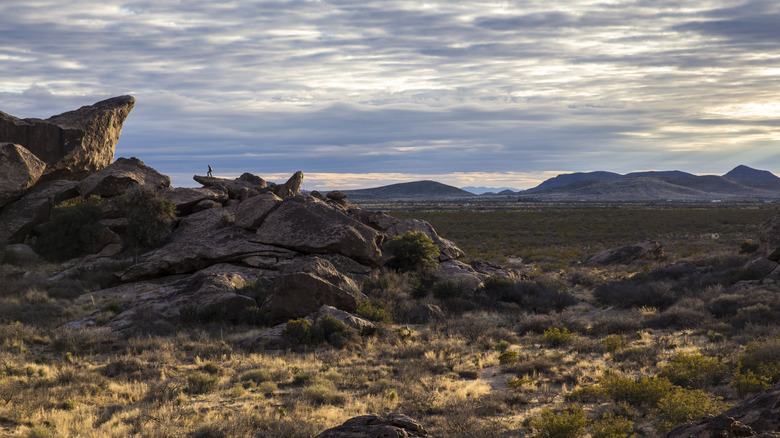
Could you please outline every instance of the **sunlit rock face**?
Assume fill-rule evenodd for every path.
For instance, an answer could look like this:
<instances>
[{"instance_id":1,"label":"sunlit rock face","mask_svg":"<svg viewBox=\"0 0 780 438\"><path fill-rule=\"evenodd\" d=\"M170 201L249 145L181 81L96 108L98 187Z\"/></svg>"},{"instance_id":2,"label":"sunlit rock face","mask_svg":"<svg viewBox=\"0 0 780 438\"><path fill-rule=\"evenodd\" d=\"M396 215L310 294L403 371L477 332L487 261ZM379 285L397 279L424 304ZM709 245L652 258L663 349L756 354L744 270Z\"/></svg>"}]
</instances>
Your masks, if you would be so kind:
<instances>
[{"instance_id":1,"label":"sunlit rock face","mask_svg":"<svg viewBox=\"0 0 780 438\"><path fill-rule=\"evenodd\" d=\"M9 142L21 145L46 164L46 169L40 180L44 181L60 179L71 180L80 180L112 163L114 159L115 148L120 136L122 125L135 104L135 99L131 96L119 96L42 120L34 118L22 119L0 112L0 142Z\"/></svg>"}]
</instances>

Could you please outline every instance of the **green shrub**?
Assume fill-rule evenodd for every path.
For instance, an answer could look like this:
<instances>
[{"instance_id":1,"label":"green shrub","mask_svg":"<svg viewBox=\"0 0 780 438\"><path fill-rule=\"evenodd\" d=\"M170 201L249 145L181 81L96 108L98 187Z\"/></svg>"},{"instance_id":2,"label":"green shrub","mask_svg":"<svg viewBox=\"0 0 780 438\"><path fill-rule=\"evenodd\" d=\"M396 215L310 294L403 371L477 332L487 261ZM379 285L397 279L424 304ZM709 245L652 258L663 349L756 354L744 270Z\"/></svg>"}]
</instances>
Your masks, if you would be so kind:
<instances>
[{"instance_id":1,"label":"green shrub","mask_svg":"<svg viewBox=\"0 0 780 438\"><path fill-rule=\"evenodd\" d=\"M214 375L218 374L220 370L218 366L214 363L212 362L208 362L204 364L199 368L199 369L209 374Z\"/></svg>"},{"instance_id":2,"label":"green shrub","mask_svg":"<svg viewBox=\"0 0 780 438\"><path fill-rule=\"evenodd\" d=\"M615 415L611 413L607 413L600 419L592 423L593 432L591 435L592 438L635 438L637 434L631 433L634 423L624 417Z\"/></svg>"},{"instance_id":3,"label":"green shrub","mask_svg":"<svg viewBox=\"0 0 780 438\"><path fill-rule=\"evenodd\" d=\"M588 386L580 387L564 395L565 401L587 403L595 403L604 400L607 396L606 392L602 386L598 385L590 385Z\"/></svg>"},{"instance_id":4,"label":"green shrub","mask_svg":"<svg viewBox=\"0 0 780 438\"><path fill-rule=\"evenodd\" d=\"M658 377L665 378L676 385L688 388L696 388L700 389L708 385L716 384L723 380L726 376L728 371L728 367L716 358L704 356L700 354L677 353L671 360L670 363L663 367L658 373Z\"/></svg>"},{"instance_id":5,"label":"green shrub","mask_svg":"<svg viewBox=\"0 0 780 438\"><path fill-rule=\"evenodd\" d=\"M533 380L528 378L524 378L516 377L507 382L507 386L510 388L520 388L526 385L534 385L537 383Z\"/></svg>"},{"instance_id":6,"label":"green shrub","mask_svg":"<svg viewBox=\"0 0 780 438\"><path fill-rule=\"evenodd\" d=\"M299 344L317 344L329 340L331 336L340 333L350 331L348 326L331 315L325 315L321 316L313 325L307 318L301 318L293 320L289 320L282 331L282 335L286 337L294 340Z\"/></svg>"},{"instance_id":7,"label":"green shrub","mask_svg":"<svg viewBox=\"0 0 780 438\"><path fill-rule=\"evenodd\" d=\"M647 377L641 377L635 380L628 377L611 374L607 374L598 381L607 396L616 401L620 402L622 401L634 406L649 408L656 406L662 397L674 390L674 385L665 378Z\"/></svg>"},{"instance_id":8,"label":"green shrub","mask_svg":"<svg viewBox=\"0 0 780 438\"><path fill-rule=\"evenodd\" d=\"M501 340L496 343L493 348L498 351L502 353L506 352L511 345L510 341L505 340Z\"/></svg>"},{"instance_id":9,"label":"green shrub","mask_svg":"<svg viewBox=\"0 0 780 438\"><path fill-rule=\"evenodd\" d=\"M217 386L219 379L218 377L206 373L195 371L188 375L187 380L188 384L187 389L190 394L204 394L213 391Z\"/></svg>"},{"instance_id":10,"label":"green shrub","mask_svg":"<svg viewBox=\"0 0 780 438\"><path fill-rule=\"evenodd\" d=\"M756 252L760 246L760 244L751 242L752 241L743 241L740 245L739 253L742 254L751 254Z\"/></svg>"},{"instance_id":11,"label":"green shrub","mask_svg":"<svg viewBox=\"0 0 780 438\"><path fill-rule=\"evenodd\" d=\"M359 302L355 313L358 315L371 321L379 322L383 322L388 324L392 323L392 315L386 310L383 302L376 298L372 298L367 301L361 301Z\"/></svg>"},{"instance_id":12,"label":"green shrub","mask_svg":"<svg viewBox=\"0 0 780 438\"><path fill-rule=\"evenodd\" d=\"M780 382L780 337L771 339L754 341L749 343L737 359L738 367L743 374L750 370L757 376L768 379L771 384L775 384Z\"/></svg>"},{"instance_id":13,"label":"green shrub","mask_svg":"<svg viewBox=\"0 0 780 438\"><path fill-rule=\"evenodd\" d=\"M361 287L364 292L369 293L375 291L385 291L389 289L391 285L391 280L386 276L382 275L380 276L372 277L364 280Z\"/></svg>"},{"instance_id":14,"label":"green shrub","mask_svg":"<svg viewBox=\"0 0 780 438\"><path fill-rule=\"evenodd\" d=\"M282 335L296 341L300 344L304 344L309 343L311 339L312 325L308 319L304 318L297 318L299 319L289 320L282 331Z\"/></svg>"},{"instance_id":15,"label":"green shrub","mask_svg":"<svg viewBox=\"0 0 780 438\"><path fill-rule=\"evenodd\" d=\"M256 385L265 382L271 381L272 377L268 371L257 369L249 371L242 374L239 379L242 382L251 382Z\"/></svg>"},{"instance_id":16,"label":"green shrub","mask_svg":"<svg viewBox=\"0 0 780 438\"><path fill-rule=\"evenodd\" d=\"M326 404L333 405L341 405L345 403L346 397L338 392L332 382L326 381L320 381L304 388L301 392L302 396L313 405L322 405Z\"/></svg>"},{"instance_id":17,"label":"green shrub","mask_svg":"<svg viewBox=\"0 0 780 438\"><path fill-rule=\"evenodd\" d=\"M573 337L575 335L565 328L561 329L554 327L550 327L543 333L542 340L543 343L551 347L558 347L563 345L569 342Z\"/></svg>"},{"instance_id":18,"label":"green shrub","mask_svg":"<svg viewBox=\"0 0 780 438\"><path fill-rule=\"evenodd\" d=\"M700 390L692 390L678 389L666 393L658 402L655 411L661 420L660 431L666 431L677 425L698 419L707 415L717 415L726 408L721 403L713 399L706 393Z\"/></svg>"},{"instance_id":19,"label":"green shrub","mask_svg":"<svg viewBox=\"0 0 780 438\"><path fill-rule=\"evenodd\" d=\"M731 387L737 392L740 397L744 397L749 394L762 391L772 386L771 378L762 374L758 374L751 370L743 370L739 367L736 372L732 375L732 379L729 385Z\"/></svg>"},{"instance_id":20,"label":"green shrub","mask_svg":"<svg viewBox=\"0 0 780 438\"><path fill-rule=\"evenodd\" d=\"M456 298L460 297L463 293L462 287L452 280L446 280L434 283L431 289L432 293L435 298L444 300L445 299Z\"/></svg>"},{"instance_id":21,"label":"green shrub","mask_svg":"<svg viewBox=\"0 0 780 438\"><path fill-rule=\"evenodd\" d=\"M53 436L51 430L44 426L35 426L30 428L25 435L26 438L50 438Z\"/></svg>"},{"instance_id":22,"label":"green shrub","mask_svg":"<svg viewBox=\"0 0 780 438\"><path fill-rule=\"evenodd\" d=\"M547 276L539 278L534 281L526 280L519 281L497 277L488 277L483 283L481 290L492 301L515 303L528 312L546 313L555 310L560 311L571 305L577 303L577 299L569 292L566 284L559 278Z\"/></svg>"},{"instance_id":23,"label":"green shrub","mask_svg":"<svg viewBox=\"0 0 780 438\"><path fill-rule=\"evenodd\" d=\"M95 247L97 234L102 227L98 222L101 218L103 201L100 197L93 196L79 202L66 202L58 205L53 208L50 215L50 221L43 226L42 231L36 242L36 251L45 257L56 261L60 261L85 255L100 249Z\"/></svg>"},{"instance_id":24,"label":"green shrub","mask_svg":"<svg viewBox=\"0 0 780 438\"><path fill-rule=\"evenodd\" d=\"M236 290L236 293L254 299L258 306L258 307L262 306L266 298L267 294L265 284L261 281L247 283L242 287Z\"/></svg>"},{"instance_id":25,"label":"green shrub","mask_svg":"<svg viewBox=\"0 0 780 438\"><path fill-rule=\"evenodd\" d=\"M416 232L408 231L402 236L394 236L387 244L387 248L394 257L391 263L396 268L406 271L416 271L421 272L431 269L436 266L440 252L434 241L423 232Z\"/></svg>"},{"instance_id":26,"label":"green shrub","mask_svg":"<svg viewBox=\"0 0 780 438\"><path fill-rule=\"evenodd\" d=\"M332 335L339 333L348 331L349 327L344 323L333 316L327 314L319 317L311 330L311 343L317 344L329 340Z\"/></svg>"},{"instance_id":27,"label":"green shrub","mask_svg":"<svg viewBox=\"0 0 780 438\"><path fill-rule=\"evenodd\" d=\"M578 407L571 407L564 410L543 409L539 416L531 420L530 425L537 432L533 437L542 438L575 438L583 436L588 422L583 409Z\"/></svg>"},{"instance_id":28,"label":"green shrub","mask_svg":"<svg viewBox=\"0 0 780 438\"><path fill-rule=\"evenodd\" d=\"M152 248L158 246L172 230L175 217L175 205L164 200L156 191L145 188L138 188L121 195L119 205L128 221L128 225L125 234L126 240L131 246L143 248Z\"/></svg>"},{"instance_id":29,"label":"green shrub","mask_svg":"<svg viewBox=\"0 0 780 438\"><path fill-rule=\"evenodd\" d=\"M617 334L613 334L607 336L599 342L605 347L608 352L613 353L625 347L627 342L623 336Z\"/></svg>"},{"instance_id":30,"label":"green shrub","mask_svg":"<svg viewBox=\"0 0 780 438\"><path fill-rule=\"evenodd\" d=\"M518 352L514 351L505 351L498 356L499 363L503 365L512 364L518 362L519 358Z\"/></svg>"}]
</instances>

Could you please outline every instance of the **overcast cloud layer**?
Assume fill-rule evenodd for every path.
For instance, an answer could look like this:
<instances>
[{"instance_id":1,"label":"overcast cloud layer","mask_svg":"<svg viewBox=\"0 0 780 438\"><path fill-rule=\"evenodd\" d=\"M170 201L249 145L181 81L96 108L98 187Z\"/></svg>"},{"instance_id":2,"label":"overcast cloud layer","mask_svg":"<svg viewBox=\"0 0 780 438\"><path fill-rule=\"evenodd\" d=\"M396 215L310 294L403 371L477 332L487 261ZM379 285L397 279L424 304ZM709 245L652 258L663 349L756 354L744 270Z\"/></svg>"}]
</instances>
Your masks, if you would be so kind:
<instances>
[{"instance_id":1,"label":"overcast cloud layer","mask_svg":"<svg viewBox=\"0 0 780 438\"><path fill-rule=\"evenodd\" d=\"M306 189L367 187L402 181L433 179L459 186L508 186L525 189L556 173L598 170L625 172L653 169L722 174L739 164L780 172L780 4L775 0L736 1L732 0L561 0L428 2L392 0L329 1L103 0L98 1L4 0L0 4L0 110L21 117L43 118L117 95L132 94L138 100L124 127L116 156L135 156L172 177L177 186L197 185L190 178L212 164L216 175L236 176L246 171L282 179L299 169L307 173Z\"/></svg>"}]
</instances>

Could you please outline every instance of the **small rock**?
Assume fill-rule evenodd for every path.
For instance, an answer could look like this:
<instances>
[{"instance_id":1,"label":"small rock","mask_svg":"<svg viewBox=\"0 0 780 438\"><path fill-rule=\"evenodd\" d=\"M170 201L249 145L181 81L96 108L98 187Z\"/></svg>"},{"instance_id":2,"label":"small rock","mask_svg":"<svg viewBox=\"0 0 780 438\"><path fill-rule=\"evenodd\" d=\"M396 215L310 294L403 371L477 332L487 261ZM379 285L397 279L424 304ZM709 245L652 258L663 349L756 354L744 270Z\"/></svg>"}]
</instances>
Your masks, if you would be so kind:
<instances>
[{"instance_id":1,"label":"small rock","mask_svg":"<svg viewBox=\"0 0 780 438\"><path fill-rule=\"evenodd\" d=\"M38 263L39 258L36 252L29 246L25 244L12 244L6 246L4 251L0 255L3 255L2 260L3 262L11 265L23 267L33 265Z\"/></svg>"},{"instance_id":2,"label":"small rock","mask_svg":"<svg viewBox=\"0 0 780 438\"><path fill-rule=\"evenodd\" d=\"M443 311L438 306L431 304L418 304L408 313L408 321L413 324L423 324L431 322L444 320L445 316Z\"/></svg>"},{"instance_id":3,"label":"small rock","mask_svg":"<svg viewBox=\"0 0 780 438\"><path fill-rule=\"evenodd\" d=\"M348 197L343 192L336 190L327 193L326 196L329 200L330 199L337 201L341 201L346 199Z\"/></svg>"}]
</instances>

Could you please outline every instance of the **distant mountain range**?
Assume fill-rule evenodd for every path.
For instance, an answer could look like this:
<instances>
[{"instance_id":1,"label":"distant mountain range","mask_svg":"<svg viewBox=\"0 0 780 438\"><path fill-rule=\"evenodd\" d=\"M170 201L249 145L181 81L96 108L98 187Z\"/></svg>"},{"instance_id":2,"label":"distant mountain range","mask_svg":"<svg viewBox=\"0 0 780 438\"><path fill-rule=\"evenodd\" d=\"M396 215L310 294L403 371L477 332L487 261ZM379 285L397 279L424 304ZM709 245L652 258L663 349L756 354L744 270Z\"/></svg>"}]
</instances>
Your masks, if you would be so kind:
<instances>
[{"instance_id":1,"label":"distant mountain range","mask_svg":"<svg viewBox=\"0 0 780 438\"><path fill-rule=\"evenodd\" d=\"M699 176L679 171L643 172L631 173L624 175L608 172L575 173L559 175L519 194L520 200L561 201L661 201L665 200L680 201L708 201L775 200L780 199L780 179L770 172L741 165L722 176L710 175Z\"/></svg>"},{"instance_id":2,"label":"distant mountain range","mask_svg":"<svg viewBox=\"0 0 780 438\"><path fill-rule=\"evenodd\" d=\"M681 171L658 171L636 172L623 175L604 171L581 173L562 174L547 180L533 188L518 192L507 188L491 189L484 187L467 187L462 189L434 181L421 181L394 184L375 188L343 191L351 201L412 200L442 201L449 200L496 200L551 201L708 201L780 200L780 178L768 171L755 169L741 165L722 176L710 175L699 176ZM480 196L465 189L480 191Z\"/></svg>"},{"instance_id":3,"label":"distant mountain range","mask_svg":"<svg viewBox=\"0 0 780 438\"><path fill-rule=\"evenodd\" d=\"M478 197L475 194L462 189L434 181L426 180L406 183L400 183L374 188L351 190L342 190L349 200L357 201L358 200L366 201L375 200L441 200L460 199L474 197Z\"/></svg>"}]
</instances>

